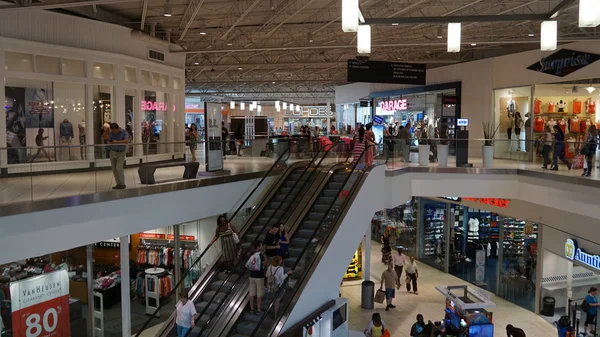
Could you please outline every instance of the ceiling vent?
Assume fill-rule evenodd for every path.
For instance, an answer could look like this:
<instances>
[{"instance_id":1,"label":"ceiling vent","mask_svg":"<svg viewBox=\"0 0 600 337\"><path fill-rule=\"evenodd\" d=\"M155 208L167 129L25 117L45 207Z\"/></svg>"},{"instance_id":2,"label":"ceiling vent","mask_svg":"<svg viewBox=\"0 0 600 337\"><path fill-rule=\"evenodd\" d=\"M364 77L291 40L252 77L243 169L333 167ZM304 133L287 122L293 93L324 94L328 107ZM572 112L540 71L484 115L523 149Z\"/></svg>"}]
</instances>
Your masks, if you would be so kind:
<instances>
[{"instance_id":1,"label":"ceiling vent","mask_svg":"<svg viewBox=\"0 0 600 337\"><path fill-rule=\"evenodd\" d=\"M148 59L164 63L164 57L165 57L164 53L154 50L150 49L148 51Z\"/></svg>"}]
</instances>

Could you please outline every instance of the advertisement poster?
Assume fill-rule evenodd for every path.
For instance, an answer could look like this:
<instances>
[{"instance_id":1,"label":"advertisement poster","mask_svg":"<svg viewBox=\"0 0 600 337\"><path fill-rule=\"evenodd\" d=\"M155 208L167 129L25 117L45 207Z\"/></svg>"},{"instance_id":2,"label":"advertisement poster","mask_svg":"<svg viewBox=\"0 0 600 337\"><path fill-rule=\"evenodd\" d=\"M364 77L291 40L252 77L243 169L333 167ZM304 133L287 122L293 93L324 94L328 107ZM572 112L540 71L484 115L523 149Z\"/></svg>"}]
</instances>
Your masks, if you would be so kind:
<instances>
[{"instance_id":1,"label":"advertisement poster","mask_svg":"<svg viewBox=\"0 0 600 337\"><path fill-rule=\"evenodd\" d=\"M25 108L26 128L54 128L54 121L53 106L50 102L53 100L52 95L52 91L49 89L33 88L24 88L25 92Z\"/></svg>"},{"instance_id":2,"label":"advertisement poster","mask_svg":"<svg viewBox=\"0 0 600 337\"><path fill-rule=\"evenodd\" d=\"M205 103L204 109L206 113L205 122L205 137L206 167L206 171L209 172L223 170L223 146L221 136L223 117L222 119L221 105L213 103Z\"/></svg>"},{"instance_id":3,"label":"advertisement poster","mask_svg":"<svg viewBox=\"0 0 600 337\"><path fill-rule=\"evenodd\" d=\"M70 337L69 298L69 282L67 270L61 270L15 282L11 282L10 287L12 310L13 337Z\"/></svg>"},{"instance_id":4,"label":"advertisement poster","mask_svg":"<svg viewBox=\"0 0 600 337\"><path fill-rule=\"evenodd\" d=\"M7 145L8 149L7 154L9 164L25 163L27 159L27 152L25 148L26 144L25 117L25 88L15 87L5 87L5 97L6 129Z\"/></svg>"}]
</instances>

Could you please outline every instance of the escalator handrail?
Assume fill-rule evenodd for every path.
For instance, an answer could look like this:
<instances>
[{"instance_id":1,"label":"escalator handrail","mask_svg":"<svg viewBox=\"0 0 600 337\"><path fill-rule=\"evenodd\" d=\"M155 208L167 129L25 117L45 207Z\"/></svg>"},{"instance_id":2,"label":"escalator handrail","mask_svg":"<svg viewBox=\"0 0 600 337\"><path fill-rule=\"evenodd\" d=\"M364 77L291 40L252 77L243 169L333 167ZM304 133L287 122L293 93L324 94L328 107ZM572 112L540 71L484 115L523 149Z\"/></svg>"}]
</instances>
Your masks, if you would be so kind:
<instances>
[{"instance_id":1,"label":"escalator handrail","mask_svg":"<svg viewBox=\"0 0 600 337\"><path fill-rule=\"evenodd\" d=\"M261 235L267 227L275 214L278 212L302 178L323 150L323 148L320 148L310 162L303 171L299 179L294 184L288 192L283 200L271 217L266 221L257 237ZM199 321L206 312L217 296L222 288L229 280L234 273L232 271L221 284L202 311L202 312L196 315L196 322ZM328 145L324 155L323 156L310 174L309 179L318 169L325 158L333 148L339 145L345 145L345 143L339 143ZM240 275L227 293L227 296L231 295L238 286L239 282L244 279L243 275ZM203 326L199 334L200 336L210 324L212 320L212 316ZM238 256L243 257L247 255L248 250L252 249L252 245L249 248L241 252ZM242 263L245 264L245 261L241 258L234 269ZM188 337L192 331L190 330L184 337ZM245 237L246 233L242 236Z\"/></svg>"},{"instance_id":2,"label":"escalator handrail","mask_svg":"<svg viewBox=\"0 0 600 337\"><path fill-rule=\"evenodd\" d=\"M326 220L340 194L352 175L363 157L370 147L375 146L371 144L366 147L353 165L351 170L345 179L334 199L324 216L316 227L307 244L303 249L292 269L293 271L298 265L312 241L315 237L324 221ZM288 276L278 290L274 297L274 300L271 302L252 332L251 337L255 336L268 314L281 294L285 289L291 277ZM279 318L275 317L274 325L267 334L267 337L271 335ZM314 261L312 262L309 268L304 267L305 271L310 269L314 263ZM289 306L289 302L284 311L282 309L281 312L285 312ZM327 237L323 242L331 235L331 231ZM304 277L297 283L300 284ZM356 185L351 188L355 190Z\"/></svg>"},{"instance_id":3,"label":"escalator handrail","mask_svg":"<svg viewBox=\"0 0 600 337\"><path fill-rule=\"evenodd\" d=\"M263 176L256 186L252 190L243 201L236 210L233 215L230 219L234 218L249 199L257 190L265 180L270 175L274 168L278 167L281 160L288 153L288 157L286 160L289 158L289 153L290 146L279 156L275 162ZM212 246L214 244L210 243L202 252L198 258L197 258L184 275L182 275L180 280L176 283L168 293L166 299L170 298L179 288L184 281L187 276L190 272L201 260L208 251ZM139 337L142 331L146 329L150 323L157 315L167 302L166 300L162 300L160 304L146 321L142 327L134 337Z\"/></svg>"}]
</instances>

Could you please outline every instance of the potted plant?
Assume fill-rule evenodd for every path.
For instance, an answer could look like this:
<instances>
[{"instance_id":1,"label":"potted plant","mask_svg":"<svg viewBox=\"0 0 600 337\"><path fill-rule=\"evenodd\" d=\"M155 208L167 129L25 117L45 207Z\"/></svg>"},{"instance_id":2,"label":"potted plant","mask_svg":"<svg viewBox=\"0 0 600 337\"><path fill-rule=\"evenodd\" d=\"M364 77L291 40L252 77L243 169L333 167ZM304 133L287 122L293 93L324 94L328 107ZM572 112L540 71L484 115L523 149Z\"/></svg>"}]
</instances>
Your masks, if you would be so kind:
<instances>
[{"instance_id":1,"label":"potted plant","mask_svg":"<svg viewBox=\"0 0 600 337\"><path fill-rule=\"evenodd\" d=\"M419 139L418 153L419 155L419 165L422 166L428 166L430 157L430 143L427 135L426 128L425 124L421 124L421 136Z\"/></svg>"},{"instance_id":2,"label":"potted plant","mask_svg":"<svg viewBox=\"0 0 600 337\"><path fill-rule=\"evenodd\" d=\"M438 166L441 167L447 167L448 160L449 148L447 130L444 133L439 135L440 140L439 141L439 145L437 146L438 162Z\"/></svg>"},{"instance_id":3,"label":"potted plant","mask_svg":"<svg viewBox=\"0 0 600 337\"><path fill-rule=\"evenodd\" d=\"M484 139L482 149L483 168L490 168L493 166L494 146L495 135L499 128L498 125L495 129L493 123L488 121L489 122L482 122L483 127Z\"/></svg>"}]
</instances>

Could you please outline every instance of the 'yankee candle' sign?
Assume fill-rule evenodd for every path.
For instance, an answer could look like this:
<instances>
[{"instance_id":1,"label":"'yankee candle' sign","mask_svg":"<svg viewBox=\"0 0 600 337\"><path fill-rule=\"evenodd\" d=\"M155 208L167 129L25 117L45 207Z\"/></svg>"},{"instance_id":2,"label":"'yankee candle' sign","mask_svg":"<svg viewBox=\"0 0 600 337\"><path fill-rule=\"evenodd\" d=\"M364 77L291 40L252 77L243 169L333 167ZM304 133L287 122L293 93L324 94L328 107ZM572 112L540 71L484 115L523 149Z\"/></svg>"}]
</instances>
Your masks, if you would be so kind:
<instances>
[{"instance_id":1,"label":"'yankee candle' sign","mask_svg":"<svg viewBox=\"0 0 600 337\"><path fill-rule=\"evenodd\" d=\"M586 253L585 251L578 247L576 240L572 239L567 239L565 246L565 257L573 261L580 263L598 270L600 270L600 256Z\"/></svg>"}]
</instances>

